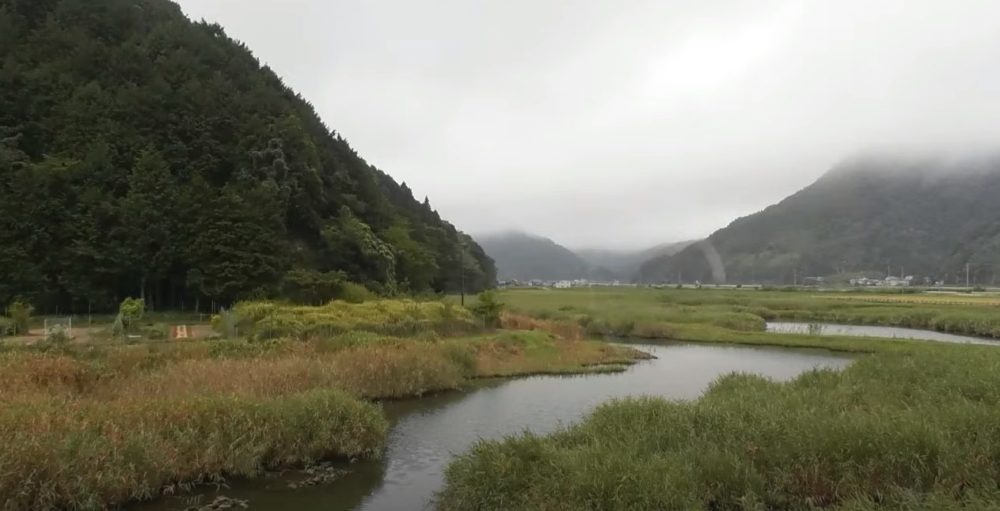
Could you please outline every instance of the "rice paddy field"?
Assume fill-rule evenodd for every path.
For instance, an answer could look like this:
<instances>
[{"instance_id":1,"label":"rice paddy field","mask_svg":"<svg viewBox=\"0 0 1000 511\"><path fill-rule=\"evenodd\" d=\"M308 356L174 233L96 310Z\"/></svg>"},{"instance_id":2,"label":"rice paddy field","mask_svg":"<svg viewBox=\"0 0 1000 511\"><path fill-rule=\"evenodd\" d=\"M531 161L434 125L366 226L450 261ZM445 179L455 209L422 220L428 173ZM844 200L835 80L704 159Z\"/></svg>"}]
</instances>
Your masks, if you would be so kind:
<instances>
[{"instance_id":1,"label":"rice paddy field","mask_svg":"<svg viewBox=\"0 0 1000 511\"><path fill-rule=\"evenodd\" d=\"M452 463L437 505L442 509L484 509L568 510L583 509L806 510L1000 509L1000 348L992 346L952 345L912 341L765 333L765 321L775 320L900 326L1000 338L1000 309L994 297L950 297L814 291L597 289L564 290L511 290L502 295L512 312L549 321L575 321L596 337L660 337L684 341L823 347L862 354L846 370L813 370L786 384L738 373L717 380L699 400L680 402L640 397L607 403L582 422L543 437L527 433L500 441L484 441Z\"/></svg>"}]
</instances>

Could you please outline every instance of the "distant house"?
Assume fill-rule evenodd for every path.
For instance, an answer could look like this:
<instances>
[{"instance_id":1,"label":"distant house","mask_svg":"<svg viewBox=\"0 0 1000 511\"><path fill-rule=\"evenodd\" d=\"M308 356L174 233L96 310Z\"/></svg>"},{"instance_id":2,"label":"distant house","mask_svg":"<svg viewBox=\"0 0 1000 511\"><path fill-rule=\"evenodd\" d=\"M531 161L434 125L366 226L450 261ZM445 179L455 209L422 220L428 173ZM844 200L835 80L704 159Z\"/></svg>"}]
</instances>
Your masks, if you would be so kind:
<instances>
[{"instance_id":1,"label":"distant house","mask_svg":"<svg viewBox=\"0 0 1000 511\"><path fill-rule=\"evenodd\" d=\"M884 280L882 285L889 287L903 287L910 286L914 277L913 276L909 276L905 278L901 278L892 276L889 276Z\"/></svg>"},{"instance_id":2,"label":"distant house","mask_svg":"<svg viewBox=\"0 0 1000 511\"><path fill-rule=\"evenodd\" d=\"M559 289L567 289L573 287L573 282L566 280L561 280L563 281L558 281L553 284L553 287Z\"/></svg>"},{"instance_id":3,"label":"distant house","mask_svg":"<svg viewBox=\"0 0 1000 511\"><path fill-rule=\"evenodd\" d=\"M911 286L914 280L915 276L907 276L903 278L893 276L889 276L884 279L875 279L864 277L852 279L850 281L850 285L858 287L869 287L873 286L884 287L904 287Z\"/></svg>"}]
</instances>

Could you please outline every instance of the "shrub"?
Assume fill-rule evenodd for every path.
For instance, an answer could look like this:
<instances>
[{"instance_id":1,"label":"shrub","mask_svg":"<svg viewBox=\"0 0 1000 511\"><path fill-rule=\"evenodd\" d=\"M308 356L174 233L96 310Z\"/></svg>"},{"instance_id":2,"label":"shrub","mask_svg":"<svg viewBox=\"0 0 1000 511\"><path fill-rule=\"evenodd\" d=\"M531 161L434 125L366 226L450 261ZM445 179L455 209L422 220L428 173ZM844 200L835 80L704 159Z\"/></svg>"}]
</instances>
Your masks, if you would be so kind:
<instances>
[{"instance_id":1,"label":"shrub","mask_svg":"<svg viewBox=\"0 0 1000 511\"><path fill-rule=\"evenodd\" d=\"M394 336L411 336L434 331L444 334L467 332L475 329L475 323L468 310L454 308L449 311L446 305L440 302L417 302L410 300L377 300L357 304L335 301L319 307L281 305L269 302L241 302L231 310L240 326L240 332L255 339L265 339L287 337L303 340L330 337L353 331L361 331Z\"/></svg>"},{"instance_id":2,"label":"shrub","mask_svg":"<svg viewBox=\"0 0 1000 511\"><path fill-rule=\"evenodd\" d=\"M118 314L113 325L113 331L116 336L124 336L132 332L141 320L144 315L145 309L145 303L143 299L139 298L127 298L121 302Z\"/></svg>"},{"instance_id":3,"label":"shrub","mask_svg":"<svg viewBox=\"0 0 1000 511\"><path fill-rule=\"evenodd\" d=\"M375 299L376 295L363 285L351 282L345 282L342 286L339 297L342 300L349 303L358 304L366 302Z\"/></svg>"},{"instance_id":4,"label":"shrub","mask_svg":"<svg viewBox=\"0 0 1000 511\"><path fill-rule=\"evenodd\" d=\"M501 314L504 308L504 304L498 300L494 291L485 291L479 295L477 302L470 307L474 314L481 318L485 327L492 328L500 326L501 320Z\"/></svg>"},{"instance_id":5,"label":"shrub","mask_svg":"<svg viewBox=\"0 0 1000 511\"><path fill-rule=\"evenodd\" d=\"M51 331L48 334L45 340L49 343L55 346L64 346L68 344L71 340L68 334L60 327L56 327Z\"/></svg>"},{"instance_id":6,"label":"shrub","mask_svg":"<svg viewBox=\"0 0 1000 511\"><path fill-rule=\"evenodd\" d=\"M14 325L14 335L25 335L29 333L31 316L34 310L33 306L27 303L17 300L10 304L7 308L7 313Z\"/></svg>"},{"instance_id":7,"label":"shrub","mask_svg":"<svg viewBox=\"0 0 1000 511\"><path fill-rule=\"evenodd\" d=\"M16 324L12 319L4 317L0 317L0 338L8 336L12 336L16 334Z\"/></svg>"},{"instance_id":8,"label":"shrub","mask_svg":"<svg viewBox=\"0 0 1000 511\"><path fill-rule=\"evenodd\" d=\"M325 303L338 297L343 293L346 277L343 272L320 272L309 270L298 269L290 271L286 274L282 283L282 295L288 297L296 303L315 305Z\"/></svg>"}]
</instances>

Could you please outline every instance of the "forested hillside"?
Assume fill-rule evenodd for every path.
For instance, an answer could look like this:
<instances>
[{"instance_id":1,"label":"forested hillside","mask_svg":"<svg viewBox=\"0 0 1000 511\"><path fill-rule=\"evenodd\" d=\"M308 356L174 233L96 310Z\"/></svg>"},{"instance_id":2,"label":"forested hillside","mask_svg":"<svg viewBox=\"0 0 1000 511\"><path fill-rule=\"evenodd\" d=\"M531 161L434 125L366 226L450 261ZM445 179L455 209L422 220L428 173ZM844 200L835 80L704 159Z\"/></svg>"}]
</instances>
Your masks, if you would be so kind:
<instances>
[{"instance_id":1,"label":"forested hillside","mask_svg":"<svg viewBox=\"0 0 1000 511\"><path fill-rule=\"evenodd\" d=\"M279 296L315 302L337 296L345 281L359 282L380 293L458 290L462 267L470 290L492 285L496 278L493 263L475 242L439 217L426 200L416 201L408 188L364 161L340 135L327 127L308 102L284 85L275 73L260 64L245 46L228 38L220 26L189 21L175 4L166 0L0 0L0 305L21 296L44 310L105 310L125 296L143 295L160 307L231 302L246 297Z\"/></svg>"},{"instance_id":2,"label":"forested hillside","mask_svg":"<svg viewBox=\"0 0 1000 511\"><path fill-rule=\"evenodd\" d=\"M488 255L496 261L497 270L500 280L569 280L587 277L588 271L587 263L573 252L550 239L519 232L506 232L476 237Z\"/></svg>"},{"instance_id":3,"label":"forested hillside","mask_svg":"<svg viewBox=\"0 0 1000 511\"><path fill-rule=\"evenodd\" d=\"M761 212L737 220L708 239L673 256L657 258L643 265L642 274L646 282L684 280L781 283L801 282L804 276L904 275L915 275L919 282L943 280L948 283L965 283L967 264L971 284L994 284L1000 270L1000 157L984 157L955 160L942 160L869 157L852 160L830 171L812 185ZM718 253L721 264L712 271L713 254Z\"/></svg>"}]
</instances>

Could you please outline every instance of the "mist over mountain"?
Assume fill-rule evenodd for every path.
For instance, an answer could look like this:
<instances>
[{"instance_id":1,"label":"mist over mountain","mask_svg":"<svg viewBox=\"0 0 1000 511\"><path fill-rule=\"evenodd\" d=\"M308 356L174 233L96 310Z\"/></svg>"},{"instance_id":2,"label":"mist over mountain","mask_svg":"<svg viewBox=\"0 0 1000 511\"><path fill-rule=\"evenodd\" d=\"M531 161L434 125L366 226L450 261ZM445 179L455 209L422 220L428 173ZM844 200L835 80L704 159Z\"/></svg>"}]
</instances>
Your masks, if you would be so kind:
<instances>
[{"instance_id":1,"label":"mist over mountain","mask_svg":"<svg viewBox=\"0 0 1000 511\"><path fill-rule=\"evenodd\" d=\"M487 254L496 261L498 276L501 280L542 280L546 281L584 279L599 282L609 282L614 281L633 282L642 263L657 256L674 255L694 241L670 242L641 250L609 249L584 249L572 250L548 238L519 231L508 231L499 233L479 235L475 237Z\"/></svg>"},{"instance_id":2,"label":"mist over mountain","mask_svg":"<svg viewBox=\"0 0 1000 511\"><path fill-rule=\"evenodd\" d=\"M811 185L763 211L739 219L712 234L705 242L693 245L675 255L658 257L642 265L640 274L645 282L673 281L794 283L806 276L847 277L853 275L913 275L923 280L965 283L967 264L971 283L994 283L1000 264L1000 157L992 156L961 158L909 158L893 156L869 156L854 158L836 166Z\"/></svg>"},{"instance_id":3,"label":"mist over mountain","mask_svg":"<svg viewBox=\"0 0 1000 511\"><path fill-rule=\"evenodd\" d=\"M615 280L630 281L635 278L642 264L649 260L657 257L674 255L697 241L689 240L687 241L662 243L653 247L640 250L586 249L578 249L574 252L587 263L592 277L604 277L597 280Z\"/></svg>"},{"instance_id":4,"label":"mist over mountain","mask_svg":"<svg viewBox=\"0 0 1000 511\"><path fill-rule=\"evenodd\" d=\"M550 239L521 232L509 231L507 232L479 235L474 237L496 264L497 275L500 280L569 280L587 277L588 264L575 253Z\"/></svg>"}]
</instances>

